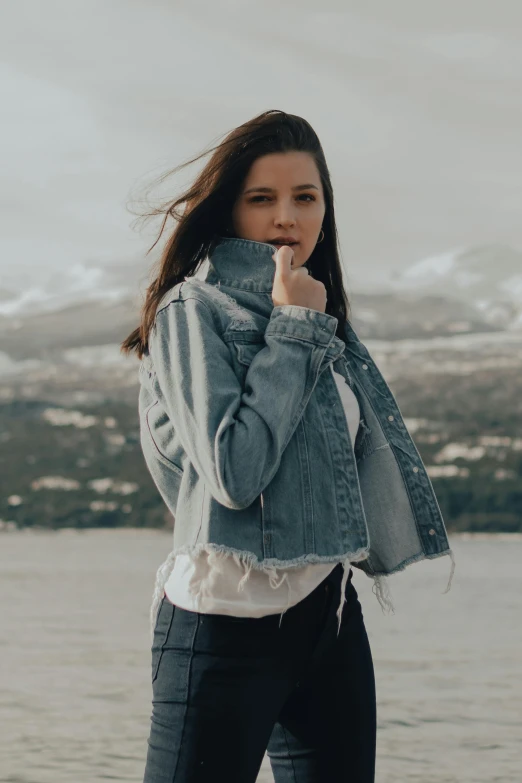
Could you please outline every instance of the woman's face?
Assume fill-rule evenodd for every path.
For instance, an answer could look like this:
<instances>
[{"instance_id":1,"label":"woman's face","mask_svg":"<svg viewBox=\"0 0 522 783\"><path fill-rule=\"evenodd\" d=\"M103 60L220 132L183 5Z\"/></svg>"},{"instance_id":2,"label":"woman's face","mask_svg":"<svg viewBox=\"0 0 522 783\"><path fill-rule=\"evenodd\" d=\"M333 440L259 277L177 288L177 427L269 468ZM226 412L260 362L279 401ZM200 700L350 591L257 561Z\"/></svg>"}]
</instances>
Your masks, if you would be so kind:
<instances>
[{"instance_id":1,"label":"woman's face","mask_svg":"<svg viewBox=\"0 0 522 783\"><path fill-rule=\"evenodd\" d=\"M315 160L309 153L301 152L269 153L255 160L251 167L232 211L233 230L236 237L277 245L290 243L294 252L293 267L303 266L311 255L319 238L325 211L325 205L322 186ZM278 238L293 238L296 243L274 241Z\"/></svg>"}]
</instances>

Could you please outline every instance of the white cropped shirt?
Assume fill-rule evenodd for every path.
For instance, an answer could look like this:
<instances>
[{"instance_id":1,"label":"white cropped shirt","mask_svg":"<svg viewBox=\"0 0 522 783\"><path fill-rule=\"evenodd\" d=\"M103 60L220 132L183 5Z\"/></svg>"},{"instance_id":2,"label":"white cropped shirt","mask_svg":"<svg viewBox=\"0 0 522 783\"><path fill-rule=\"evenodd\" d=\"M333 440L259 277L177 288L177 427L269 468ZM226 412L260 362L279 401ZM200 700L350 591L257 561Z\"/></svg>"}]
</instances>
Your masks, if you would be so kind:
<instances>
[{"instance_id":1,"label":"white cropped shirt","mask_svg":"<svg viewBox=\"0 0 522 783\"><path fill-rule=\"evenodd\" d=\"M202 551L196 556L181 554L176 556L173 568L164 586L164 592L170 602L186 610L212 614L220 614L244 617L260 617L271 614L281 613L281 618L286 610L308 596L328 575L338 563L320 563L284 569L272 569L271 574L251 568L247 571L240 561L222 553ZM356 397L342 376L330 367L339 390L353 446L359 425L360 412ZM341 588L340 603L337 612L340 627L345 588L351 563L347 560L343 562L344 572Z\"/></svg>"}]
</instances>

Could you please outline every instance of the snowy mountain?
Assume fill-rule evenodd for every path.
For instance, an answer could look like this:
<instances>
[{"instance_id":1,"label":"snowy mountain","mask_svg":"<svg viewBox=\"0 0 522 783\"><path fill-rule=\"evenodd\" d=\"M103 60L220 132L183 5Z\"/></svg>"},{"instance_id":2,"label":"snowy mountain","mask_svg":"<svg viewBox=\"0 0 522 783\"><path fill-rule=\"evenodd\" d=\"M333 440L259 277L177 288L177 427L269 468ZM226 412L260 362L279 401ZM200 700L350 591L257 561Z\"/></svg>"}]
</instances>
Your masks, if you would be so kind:
<instances>
[{"instance_id":1,"label":"snowy mountain","mask_svg":"<svg viewBox=\"0 0 522 783\"><path fill-rule=\"evenodd\" d=\"M138 293L139 287L143 288L147 283L147 277L151 263L139 255L134 257L113 259L109 261L86 260L74 263L64 269L48 269L35 264L30 273L25 269L15 268L5 269L0 276L0 316L12 317L33 315L55 312L75 304L91 302L106 303L117 303Z\"/></svg>"},{"instance_id":2,"label":"snowy mountain","mask_svg":"<svg viewBox=\"0 0 522 783\"><path fill-rule=\"evenodd\" d=\"M450 252L418 262L392 278L387 291L349 291L352 322L361 339L390 340L428 339L466 334L483 334L507 330L522 331L522 254L508 247L491 245ZM64 271L36 270L29 281L15 269L0 287L0 327L3 352L15 362L33 359L54 359L60 352L117 344L137 325L142 295L147 284L151 262L137 257L132 259L118 259L108 263L84 262L73 265Z\"/></svg>"},{"instance_id":3,"label":"snowy mountain","mask_svg":"<svg viewBox=\"0 0 522 783\"><path fill-rule=\"evenodd\" d=\"M498 328L511 329L522 329L522 252L504 245L493 245L488 245L457 249L443 254L426 258L412 265L402 272L394 275L391 280L391 288L397 292L408 293L413 296L436 295L460 301L464 304L475 309L483 321Z\"/></svg>"}]
</instances>

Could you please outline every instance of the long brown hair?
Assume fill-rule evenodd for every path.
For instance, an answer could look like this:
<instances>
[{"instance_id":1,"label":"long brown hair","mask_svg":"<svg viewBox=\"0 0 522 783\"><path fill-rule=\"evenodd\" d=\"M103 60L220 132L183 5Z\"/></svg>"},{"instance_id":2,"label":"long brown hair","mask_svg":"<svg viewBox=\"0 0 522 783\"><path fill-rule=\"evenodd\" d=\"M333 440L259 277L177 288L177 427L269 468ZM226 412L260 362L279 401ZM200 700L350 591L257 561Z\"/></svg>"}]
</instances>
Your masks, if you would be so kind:
<instances>
[{"instance_id":1,"label":"long brown hair","mask_svg":"<svg viewBox=\"0 0 522 783\"><path fill-rule=\"evenodd\" d=\"M305 119L279 110L268 110L232 130L221 143L161 176L159 182L210 152L214 153L191 186L174 201L168 201L146 212L143 217L164 216L159 235L147 254L153 249L161 237L169 216L178 222L166 244L159 260L159 273L147 289L139 326L121 343L121 351L127 354L134 350L140 359L147 350L149 333L154 323L157 305L167 291L187 277L193 275L222 236L231 236L231 213L239 192L252 164L258 157L271 153L295 151L306 152L312 155L319 171L325 197L324 240L317 244L307 262L307 266L313 276L325 285L327 296L326 313L338 317L337 336L345 340L344 323L349 317L350 305L344 289L339 253L332 184L324 153L317 134ZM177 209L182 205L186 205L182 213Z\"/></svg>"}]
</instances>

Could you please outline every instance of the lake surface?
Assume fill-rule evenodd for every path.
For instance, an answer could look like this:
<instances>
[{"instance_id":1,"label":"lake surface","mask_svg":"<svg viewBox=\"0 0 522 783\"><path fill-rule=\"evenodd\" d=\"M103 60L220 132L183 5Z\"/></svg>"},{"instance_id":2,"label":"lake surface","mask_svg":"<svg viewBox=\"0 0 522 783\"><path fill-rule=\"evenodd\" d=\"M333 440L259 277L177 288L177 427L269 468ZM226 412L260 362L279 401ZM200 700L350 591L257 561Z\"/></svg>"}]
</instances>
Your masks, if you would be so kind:
<instances>
[{"instance_id":1,"label":"lake surface","mask_svg":"<svg viewBox=\"0 0 522 783\"><path fill-rule=\"evenodd\" d=\"M109 779L142 783L151 713L149 610L156 570L170 550L170 532L126 530L112 531L13 532L0 534L0 650L0 782L5 783L87 783ZM519 783L522 779L522 535L474 536L450 536L457 564L450 592L444 594L451 564L449 557L414 564L388 580L397 612L385 616L371 590L372 581L355 568L354 581L361 602L374 659L378 697L377 783ZM258 783L272 781L269 762L265 756Z\"/></svg>"}]
</instances>

